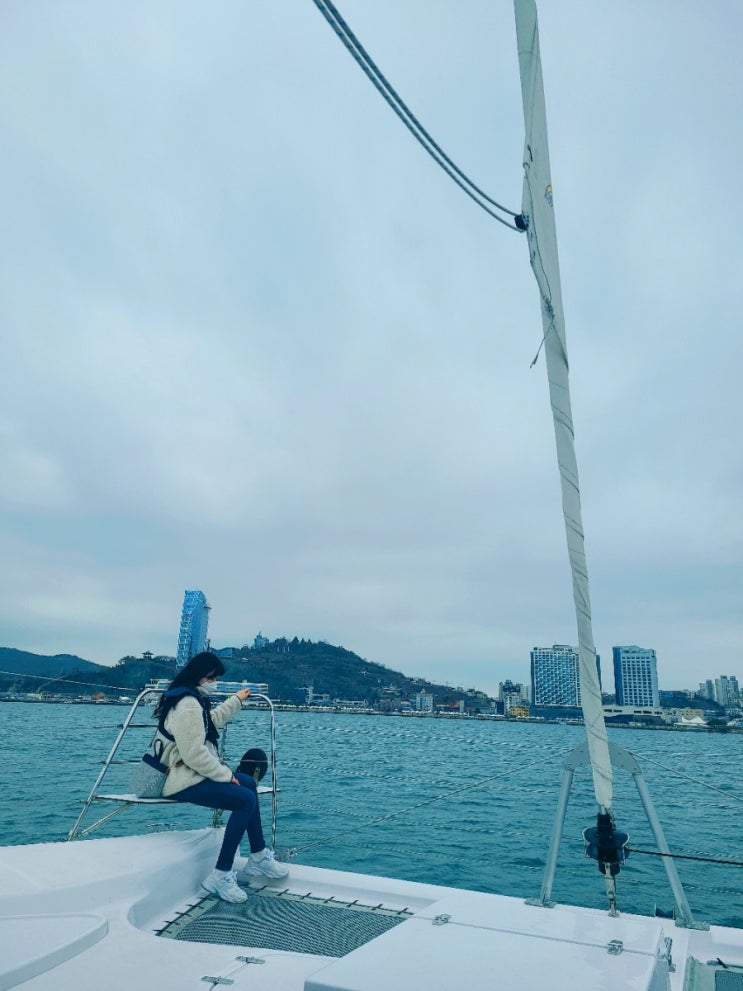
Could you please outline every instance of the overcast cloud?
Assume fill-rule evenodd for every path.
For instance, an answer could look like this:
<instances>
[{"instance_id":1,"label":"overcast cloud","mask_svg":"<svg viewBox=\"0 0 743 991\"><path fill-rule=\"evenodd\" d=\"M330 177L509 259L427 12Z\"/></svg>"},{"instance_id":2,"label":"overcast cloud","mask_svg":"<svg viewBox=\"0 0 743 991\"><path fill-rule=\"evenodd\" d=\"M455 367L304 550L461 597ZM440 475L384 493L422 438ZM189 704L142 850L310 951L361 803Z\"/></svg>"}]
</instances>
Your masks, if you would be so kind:
<instances>
[{"instance_id":1,"label":"overcast cloud","mask_svg":"<svg viewBox=\"0 0 743 991\"><path fill-rule=\"evenodd\" d=\"M46 653L71 652L105 664L144 650L174 654L184 588L203 588L210 601L213 645L241 645L258 633L325 639L411 675L494 690L504 677L527 680L531 646L577 642L544 363L529 367L542 336L539 303L524 238L491 222L438 170L383 103L310 2L10 3L1 14L0 319L2 328L0 644ZM741 458L741 125L743 8L733 0L628 0L620 4L543 0L539 19L596 644L608 669L611 645L633 643L657 649L661 687L688 687L725 672L743 677ZM520 207L523 130L512 8L509 0L342 0L341 11L403 98L458 164L500 201Z\"/></svg>"}]
</instances>

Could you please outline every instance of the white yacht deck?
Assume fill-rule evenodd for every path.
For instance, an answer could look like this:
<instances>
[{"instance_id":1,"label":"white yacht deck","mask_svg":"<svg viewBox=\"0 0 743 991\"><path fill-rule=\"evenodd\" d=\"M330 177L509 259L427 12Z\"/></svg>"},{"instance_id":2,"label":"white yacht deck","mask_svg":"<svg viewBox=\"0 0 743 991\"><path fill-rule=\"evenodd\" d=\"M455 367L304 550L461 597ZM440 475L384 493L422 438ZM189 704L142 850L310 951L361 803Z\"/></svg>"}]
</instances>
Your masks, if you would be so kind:
<instances>
[{"instance_id":1,"label":"white yacht deck","mask_svg":"<svg viewBox=\"0 0 743 991\"><path fill-rule=\"evenodd\" d=\"M715 976L722 972L730 991L743 989L743 931L714 928L708 931L679 929L671 921L630 916L610 917L604 912L564 906L534 907L520 899L294 865L288 878L269 887L291 904L304 895L315 905L326 899L399 913L400 922L342 956L320 955L254 945L191 941L157 935L180 916L224 903L205 897L199 886L215 857L222 830L205 829L140 836L2 848L0 855L0 990L22 985L28 991L92 991L104 986L114 991L149 988L176 991L216 986L273 991L449 991L458 986L471 991L497 987L501 991L556 991L597 988L603 991L701 991L722 987ZM667 937L673 941L670 952L675 971L667 968ZM727 967L705 965L719 958ZM686 968L688 955L700 963Z\"/></svg>"}]
</instances>

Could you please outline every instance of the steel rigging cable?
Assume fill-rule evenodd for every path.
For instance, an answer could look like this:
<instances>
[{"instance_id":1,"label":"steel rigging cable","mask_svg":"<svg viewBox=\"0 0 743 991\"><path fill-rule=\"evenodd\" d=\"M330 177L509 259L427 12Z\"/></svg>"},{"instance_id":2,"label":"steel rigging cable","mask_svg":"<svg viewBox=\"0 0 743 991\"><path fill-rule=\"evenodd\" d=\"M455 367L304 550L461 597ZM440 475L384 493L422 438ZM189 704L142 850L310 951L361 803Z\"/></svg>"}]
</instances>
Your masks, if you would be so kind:
<instances>
[{"instance_id":1,"label":"steel rigging cable","mask_svg":"<svg viewBox=\"0 0 743 991\"><path fill-rule=\"evenodd\" d=\"M494 200L476 185L449 157L419 122L386 79L351 30L331 0L312 0L355 60L381 95L411 133L437 163L472 200L494 219L510 229L523 232L525 225L522 216ZM486 202L515 220L514 224L509 222L489 208Z\"/></svg>"}]
</instances>

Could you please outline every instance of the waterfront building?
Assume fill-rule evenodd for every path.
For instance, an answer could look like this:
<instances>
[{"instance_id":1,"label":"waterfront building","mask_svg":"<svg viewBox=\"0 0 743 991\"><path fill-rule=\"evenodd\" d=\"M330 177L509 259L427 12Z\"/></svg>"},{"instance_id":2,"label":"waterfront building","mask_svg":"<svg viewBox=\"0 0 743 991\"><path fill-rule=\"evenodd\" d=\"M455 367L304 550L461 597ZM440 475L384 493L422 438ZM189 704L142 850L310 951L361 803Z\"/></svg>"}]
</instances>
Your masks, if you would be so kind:
<instances>
[{"instance_id":1,"label":"waterfront building","mask_svg":"<svg viewBox=\"0 0 743 991\"><path fill-rule=\"evenodd\" d=\"M432 695L423 690L414 696L414 703L415 711L420 712L433 712L433 703L434 699Z\"/></svg>"},{"instance_id":2,"label":"waterfront building","mask_svg":"<svg viewBox=\"0 0 743 991\"><path fill-rule=\"evenodd\" d=\"M260 694L269 697L269 685L266 683L255 683L248 681L225 681L219 680L217 684L217 692L220 694L230 695L244 688L249 688L252 694Z\"/></svg>"},{"instance_id":3,"label":"waterfront building","mask_svg":"<svg viewBox=\"0 0 743 991\"><path fill-rule=\"evenodd\" d=\"M567 706L580 707L579 653L576 647L561 645L554 645L550 647L534 647L531 652L531 678L532 698L535 706Z\"/></svg>"},{"instance_id":4,"label":"waterfront building","mask_svg":"<svg viewBox=\"0 0 743 991\"><path fill-rule=\"evenodd\" d=\"M707 726L703 711L696 709L686 709L677 713L678 718L675 725L683 727L701 728Z\"/></svg>"},{"instance_id":5,"label":"waterfront building","mask_svg":"<svg viewBox=\"0 0 743 991\"><path fill-rule=\"evenodd\" d=\"M518 705L511 705L504 714L512 718L527 718L531 715L529 706L522 703Z\"/></svg>"},{"instance_id":6,"label":"waterfront building","mask_svg":"<svg viewBox=\"0 0 743 991\"><path fill-rule=\"evenodd\" d=\"M181 669L193 656L208 648L208 624L210 607L203 592L199 590L186 590L184 594L176 663L176 669Z\"/></svg>"},{"instance_id":7,"label":"waterfront building","mask_svg":"<svg viewBox=\"0 0 743 991\"><path fill-rule=\"evenodd\" d=\"M630 705L608 705L603 707L604 718L607 725L664 725L668 720L667 711L659 707L647 706L641 707Z\"/></svg>"},{"instance_id":8,"label":"waterfront building","mask_svg":"<svg viewBox=\"0 0 743 991\"><path fill-rule=\"evenodd\" d=\"M250 689L251 694L260 694L269 697L269 685L266 683L255 683L245 680L239 681L227 681L219 680L217 683L216 694L225 696L233 694L242 689L246 688ZM159 691L165 691L169 686L171 682L167 679L155 679L149 683L148 688Z\"/></svg>"},{"instance_id":9,"label":"waterfront building","mask_svg":"<svg viewBox=\"0 0 743 991\"><path fill-rule=\"evenodd\" d=\"M529 703L530 699L530 686L522 683L515 683L510 680L499 683L498 700L503 702L507 696L514 696L523 702Z\"/></svg>"},{"instance_id":10,"label":"waterfront building","mask_svg":"<svg viewBox=\"0 0 743 991\"><path fill-rule=\"evenodd\" d=\"M253 647L256 650L262 650L266 648L270 645L269 639L265 637L259 632L254 638Z\"/></svg>"},{"instance_id":11,"label":"waterfront building","mask_svg":"<svg viewBox=\"0 0 743 991\"><path fill-rule=\"evenodd\" d=\"M499 684L497 711L506 715L511 714L512 710L517 709L526 709L528 715L528 708L530 700L530 693L529 686L508 680Z\"/></svg>"},{"instance_id":12,"label":"waterfront building","mask_svg":"<svg viewBox=\"0 0 743 991\"><path fill-rule=\"evenodd\" d=\"M658 687L656 650L632 646L616 646L612 647L616 696L617 706L659 707L660 703Z\"/></svg>"},{"instance_id":13,"label":"waterfront building","mask_svg":"<svg viewBox=\"0 0 743 991\"><path fill-rule=\"evenodd\" d=\"M532 713L537 716L560 718L580 718L582 714L581 709L581 697L579 651L577 647L557 644L550 647L534 647L531 652L531 687ZM596 660L600 680L600 664L598 654Z\"/></svg>"}]
</instances>

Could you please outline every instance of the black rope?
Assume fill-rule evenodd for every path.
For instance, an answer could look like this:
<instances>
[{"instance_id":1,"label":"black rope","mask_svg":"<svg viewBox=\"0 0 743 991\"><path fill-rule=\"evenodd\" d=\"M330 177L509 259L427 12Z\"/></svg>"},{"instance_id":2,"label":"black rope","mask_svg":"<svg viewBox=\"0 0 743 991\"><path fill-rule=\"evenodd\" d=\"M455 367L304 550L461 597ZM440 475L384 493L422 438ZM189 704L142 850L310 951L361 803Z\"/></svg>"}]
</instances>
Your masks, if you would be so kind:
<instances>
[{"instance_id":1,"label":"black rope","mask_svg":"<svg viewBox=\"0 0 743 991\"><path fill-rule=\"evenodd\" d=\"M414 137L445 172L471 199L495 220L512 230L523 231L523 227L508 222L486 206L484 200L515 219L522 216L500 204L489 196L462 171L435 141L405 104L375 64L330 0L312 0L346 48L380 94Z\"/></svg>"},{"instance_id":2,"label":"black rope","mask_svg":"<svg viewBox=\"0 0 743 991\"><path fill-rule=\"evenodd\" d=\"M664 853L656 851L643 850L626 847L628 853L641 854L663 857L668 857L672 859L678 859L698 861L723 865L736 866L743 867L743 862L698 856Z\"/></svg>"}]
</instances>

